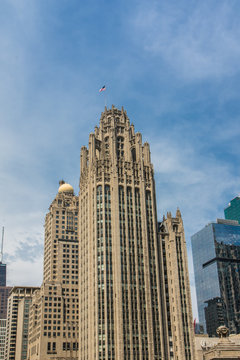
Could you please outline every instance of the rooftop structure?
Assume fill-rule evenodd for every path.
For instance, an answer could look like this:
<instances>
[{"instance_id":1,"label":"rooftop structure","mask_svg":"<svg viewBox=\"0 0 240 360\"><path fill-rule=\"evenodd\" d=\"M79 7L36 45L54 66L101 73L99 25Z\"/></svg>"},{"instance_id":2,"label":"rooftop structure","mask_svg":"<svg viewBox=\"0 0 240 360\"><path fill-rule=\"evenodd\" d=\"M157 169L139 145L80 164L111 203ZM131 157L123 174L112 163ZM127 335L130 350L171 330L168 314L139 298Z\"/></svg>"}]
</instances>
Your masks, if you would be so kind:
<instances>
[{"instance_id":1,"label":"rooftop structure","mask_svg":"<svg viewBox=\"0 0 240 360\"><path fill-rule=\"evenodd\" d=\"M240 196L238 196L233 199L232 199L228 205L224 210L225 218L228 219L236 220L240 225Z\"/></svg>"}]
</instances>

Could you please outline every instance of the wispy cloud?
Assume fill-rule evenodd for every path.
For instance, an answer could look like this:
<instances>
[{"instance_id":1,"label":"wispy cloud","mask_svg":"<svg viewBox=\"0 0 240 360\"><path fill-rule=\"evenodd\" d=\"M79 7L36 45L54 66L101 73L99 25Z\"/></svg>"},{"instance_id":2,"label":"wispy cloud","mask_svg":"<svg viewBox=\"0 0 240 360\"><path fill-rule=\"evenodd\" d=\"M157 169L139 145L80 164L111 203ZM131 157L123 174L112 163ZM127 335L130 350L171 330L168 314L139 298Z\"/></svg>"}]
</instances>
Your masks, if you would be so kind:
<instances>
[{"instance_id":1,"label":"wispy cloud","mask_svg":"<svg viewBox=\"0 0 240 360\"><path fill-rule=\"evenodd\" d=\"M188 252L188 259L190 279L193 310L194 317L197 317L197 309L193 267L190 237L202 228L208 223L224 217L223 210L230 198L230 194L237 194L239 190L240 171L233 171L232 164L222 158L218 158L206 148L203 152L198 142L194 143L190 137L184 137L184 132L175 133L174 129L168 135L165 133L157 139L154 135L148 137L151 145L152 161L155 169L156 189L159 221L167 211L171 211L174 217L177 207L179 207L181 211L183 219ZM231 136L229 132L226 137Z\"/></svg>"},{"instance_id":2,"label":"wispy cloud","mask_svg":"<svg viewBox=\"0 0 240 360\"><path fill-rule=\"evenodd\" d=\"M7 270L7 274L9 279L8 285L11 286L41 286L42 280L42 273L43 275L42 268L43 268L42 263L42 258L40 255L34 262L30 261L25 261L21 258L17 258L14 262L11 263L11 266L8 266Z\"/></svg>"},{"instance_id":3,"label":"wispy cloud","mask_svg":"<svg viewBox=\"0 0 240 360\"><path fill-rule=\"evenodd\" d=\"M201 154L196 146L187 140L180 142L176 139L167 137L156 141L152 141L151 151L157 179L158 200L160 213L165 213L168 209L174 211L178 205L184 216L186 233L188 237L208 222L216 220L216 217L223 217L223 209L225 205L226 197L232 192L237 191L239 187L239 182L240 172L233 174L231 165L221 159L216 158L213 154L205 152ZM179 134L180 138L183 135Z\"/></svg>"},{"instance_id":4,"label":"wispy cloud","mask_svg":"<svg viewBox=\"0 0 240 360\"><path fill-rule=\"evenodd\" d=\"M188 80L200 80L208 78L218 78L225 75L232 75L240 71L239 61L240 49L239 39L240 33L240 27L237 17L239 10L239 3L235 1L199 1L193 2L185 1L177 6L177 2L171 1L166 3L151 1L151 7L148 2L142 1L133 19L133 31L134 41L147 52L154 56L158 56L176 71L177 75L183 77Z\"/></svg>"}]
</instances>

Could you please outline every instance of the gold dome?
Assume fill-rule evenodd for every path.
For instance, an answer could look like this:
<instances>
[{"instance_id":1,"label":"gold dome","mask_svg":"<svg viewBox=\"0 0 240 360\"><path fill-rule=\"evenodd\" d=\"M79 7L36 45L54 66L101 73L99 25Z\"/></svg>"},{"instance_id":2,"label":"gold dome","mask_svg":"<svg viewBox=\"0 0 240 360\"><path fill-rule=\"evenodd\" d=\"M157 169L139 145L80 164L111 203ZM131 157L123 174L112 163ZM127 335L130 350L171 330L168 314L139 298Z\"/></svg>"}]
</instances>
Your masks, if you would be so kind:
<instances>
[{"instance_id":1,"label":"gold dome","mask_svg":"<svg viewBox=\"0 0 240 360\"><path fill-rule=\"evenodd\" d=\"M73 187L69 184L65 183L63 184L61 184L58 190L58 193L66 192L67 193L73 193L74 191Z\"/></svg>"}]
</instances>

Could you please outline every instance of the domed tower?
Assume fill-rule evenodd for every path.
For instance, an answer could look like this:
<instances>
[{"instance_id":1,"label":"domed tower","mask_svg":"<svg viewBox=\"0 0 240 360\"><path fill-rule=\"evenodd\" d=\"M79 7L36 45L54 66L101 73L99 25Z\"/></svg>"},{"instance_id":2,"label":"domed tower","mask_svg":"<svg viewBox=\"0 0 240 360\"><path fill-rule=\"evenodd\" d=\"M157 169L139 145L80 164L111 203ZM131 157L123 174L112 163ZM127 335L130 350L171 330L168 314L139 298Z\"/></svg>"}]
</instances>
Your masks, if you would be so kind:
<instances>
[{"instance_id":1,"label":"domed tower","mask_svg":"<svg viewBox=\"0 0 240 360\"><path fill-rule=\"evenodd\" d=\"M33 296L30 312L29 331L28 359L35 360L59 358L66 359L77 360L78 356L78 246L79 242L78 237L78 196L75 196L73 187L62 180L59 184L58 192L50 207L45 219L44 265L43 283L39 291L36 291Z\"/></svg>"},{"instance_id":2,"label":"domed tower","mask_svg":"<svg viewBox=\"0 0 240 360\"><path fill-rule=\"evenodd\" d=\"M141 134L135 132L124 109L119 110L113 107L102 112L99 127L95 127L95 132L90 134L88 147L81 147L81 166L79 204L80 255L81 263L79 276L81 285L80 304L80 335L79 342L80 346L79 359L163 359L163 341L161 312L157 238L156 204L153 167L151 163L149 146L147 142L143 144Z\"/></svg>"},{"instance_id":3,"label":"domed tower","mask_svg":"<svg viewBox=\"0 0 240 360\"><path fill-rule=\"evenodd\" d=\"M59 183L59 187L58 192L49 209L49 213L46 215L45 222L45 232L44 255L44 282L49 281L62 281L62 274L61 270L62 266L58 262L64 260L60 257L59 257L63 242L77 241L78 237L77 221L78 211L78 197L74 195L74 188L62 180Z\"/></svg>"}]
</instances>

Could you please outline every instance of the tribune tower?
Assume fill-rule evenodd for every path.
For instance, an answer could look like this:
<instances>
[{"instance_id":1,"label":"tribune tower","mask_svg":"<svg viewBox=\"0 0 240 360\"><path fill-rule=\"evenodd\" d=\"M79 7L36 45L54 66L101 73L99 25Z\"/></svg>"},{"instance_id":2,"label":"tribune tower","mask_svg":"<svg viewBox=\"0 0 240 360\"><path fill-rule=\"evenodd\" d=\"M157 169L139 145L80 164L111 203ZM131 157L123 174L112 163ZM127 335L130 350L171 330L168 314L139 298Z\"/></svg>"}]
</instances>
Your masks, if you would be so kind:
<instances>
[{"instance_id":1,"label":"tribune tower","mask_svg":"<svg viewBox=\"0 0 240 360\"><path fill-rule=\"evenodd\" d=\"M163 359L163 336L161 310L158 255L157 242L157 224L156 203L153 168L150 157L149 143L142 144L142 137L140 133L135 133L134 128L130 123L125 111L113 108L102 113L99 127L95 127L95 133L90 133L88 149L82 146L81 153L81 168L79 201L80 259L80 318L79 359Z\"/></svg>"}]
</instances>

